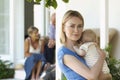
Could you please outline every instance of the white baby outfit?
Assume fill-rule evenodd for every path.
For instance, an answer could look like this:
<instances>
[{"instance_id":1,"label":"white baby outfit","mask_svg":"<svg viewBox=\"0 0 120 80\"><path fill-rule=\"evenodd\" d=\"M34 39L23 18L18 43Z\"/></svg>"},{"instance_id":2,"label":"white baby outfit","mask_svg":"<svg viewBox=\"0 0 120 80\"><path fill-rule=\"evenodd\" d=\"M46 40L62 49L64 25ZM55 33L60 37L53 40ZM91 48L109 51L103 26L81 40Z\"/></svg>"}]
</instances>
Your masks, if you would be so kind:
<instances>
[{"instance_id":1,"label":"white baby outfit","mask_svg":"<svg viewBox=\"0 0 120 80\"><path fill-rule=\"evenodd\" d=\"M91 68L97 61L99 57L99 53L97 52L96 47L94 42L88 42L83 44L78 48L83 50L87 53L86 54L84 57L88 66ZM110 71L107 65L106 61L104 61L103 67L102 71L105 73L109 73Z\"/></svg>"}]
</instances>

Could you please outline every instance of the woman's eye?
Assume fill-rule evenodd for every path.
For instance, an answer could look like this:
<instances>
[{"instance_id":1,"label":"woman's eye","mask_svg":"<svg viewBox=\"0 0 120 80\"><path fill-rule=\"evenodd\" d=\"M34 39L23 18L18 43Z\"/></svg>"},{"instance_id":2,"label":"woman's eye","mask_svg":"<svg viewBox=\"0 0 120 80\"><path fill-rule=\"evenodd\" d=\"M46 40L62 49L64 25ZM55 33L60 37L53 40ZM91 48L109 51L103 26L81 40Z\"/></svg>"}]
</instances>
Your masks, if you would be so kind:
<instances>
[{"instance_id":1,"label":"woman's eye","mask_svg":"<svg viewBox=\"0 0 120 80\"><path fill-rule=\"evenodd\" d=\"M70 27L74 28L76 26L72 25Z\"/></svg>"},{"instance_id":2,"label":"woman's eye","mask_svg":"<svg viewBox=\"0 0 120 80\"><path fill-rule=\"evenodd\" d=\"M81 25L79 25L78 28L83 28L83 26Z\"/></svg>"}]
</instances>

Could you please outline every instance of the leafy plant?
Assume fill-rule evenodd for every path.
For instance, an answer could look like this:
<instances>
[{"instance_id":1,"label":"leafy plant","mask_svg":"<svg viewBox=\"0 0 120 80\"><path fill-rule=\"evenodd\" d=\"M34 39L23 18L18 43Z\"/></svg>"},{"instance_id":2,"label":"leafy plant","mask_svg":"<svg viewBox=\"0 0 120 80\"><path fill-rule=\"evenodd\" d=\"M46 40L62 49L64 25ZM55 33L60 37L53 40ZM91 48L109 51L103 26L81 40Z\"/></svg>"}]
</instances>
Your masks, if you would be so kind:
<instances>
[{"instance_id":1,"label":"leafy plant","mask_svg":"<svg viewBox=\"0 0 120 80\"><path fill-rule=\"evenodd\" d=\"M107 60L108 66L110 70L110 72L112 76L112 80L119 80L120 78L120 60L115 59L117 58L111 57L109 57L105 60ZM111 49L112 49L112 45L108 45L105 49L108 53L110 53ZM109 54L109 55L110 55L111 54Z\"/></svg>"},{"instance_id":2,"label":"leafy plant","mask_svg":"<svg viewBox=\"0 0 120 80\"><path fill-rule=\"evenodd\" d=\"M120 61L119 61L114 58L108 58L108 66L110 70L110 72L112 76L112 80L119 80L120 78Z\"/></svg>"},{"instance_id":3,"label":"leafy plant","mask_svg":"<svg viewBox=\"0 0 120 80\"><path fill-rule=\"evenodd\" d=\"M13 63L9 62L8 60L4 61L0 60L0 79L11 78L13 78L15 73L15 70L12 68L10 68Z\"/></svg>"},{"instance_id":4,"label":"leafy plant","mask_svg":"<svg viewBox=\"0 0 120 80\"><path fill-rule=\"evenodd\" d=\"M53 7L55 9L56 9L58 4L57 1L58 0L45 0L45 5L48 9L50 6ZM29 2L33 2L38 4L41 4L39 3L43 0L35 0L36 1L34 2L34 0L27 0ZM65 3L68 3L70 1L68 0L61 0Z\"/></svg>"},{"instance_id":5,"label":"leafy plant","mask_svg":"<svg viewBox=\"0 0 120 80\"><path fill-rule=\"evenodd\" d=\"M64 74L62 73L61 77L62 79L60 80L67 80Z\"/></svg>"},{"instance_id":6,"label":"leafy plant","mask_svg":"<svg viewBox=\"0 0 120 80\"><path fill-rule=\"evenodd\" d=\"M105 48L105 52L106 50L109 54L110 53L112 49L112 45L110 44L108 44Z\"/></svg>"}]
</instances>

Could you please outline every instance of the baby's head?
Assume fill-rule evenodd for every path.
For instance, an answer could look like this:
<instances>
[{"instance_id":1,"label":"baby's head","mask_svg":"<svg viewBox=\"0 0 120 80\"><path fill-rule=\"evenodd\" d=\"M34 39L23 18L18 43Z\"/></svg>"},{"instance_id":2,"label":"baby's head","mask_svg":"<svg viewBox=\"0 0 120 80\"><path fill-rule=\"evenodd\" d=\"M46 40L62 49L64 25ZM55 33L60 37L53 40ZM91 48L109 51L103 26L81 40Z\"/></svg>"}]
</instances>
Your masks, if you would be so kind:
<instances>
[{"instance_id":1,"label":"baby's head","mask_svg":"<svg viewBox=\"0 0 120 80\"><path fill-rule=\"evenodd\" d=\"M95 33L90 29L87 29L83 31L82 35L81 40L83 43L86 42L97 42L97 37Z\"/></svg>"}]
</instances>

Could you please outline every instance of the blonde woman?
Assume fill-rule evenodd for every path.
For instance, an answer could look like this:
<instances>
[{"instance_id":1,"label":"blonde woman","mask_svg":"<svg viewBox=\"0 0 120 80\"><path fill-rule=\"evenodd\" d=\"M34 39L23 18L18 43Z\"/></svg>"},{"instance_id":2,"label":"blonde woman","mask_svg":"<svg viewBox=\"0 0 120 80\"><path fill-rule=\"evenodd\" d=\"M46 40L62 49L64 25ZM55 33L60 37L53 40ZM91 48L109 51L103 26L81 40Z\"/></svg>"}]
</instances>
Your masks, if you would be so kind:
<instances>
[{"instance_id":1,"label":"blonde woman","mask_svg":"<svg viewBox=\"0 0 120 80\"><path fill-rule=\"evenodd\" d=\"M25 39L25 44L24 49L25 47L24 53L25 51L25 57L27 58L25 64L26 78L26 80L31 80L29 79L35 80L39 79L39 77L42 65L45 61L45 59L43 55L44 51L44 42L45 41L41 40L38 28L37 28L33 26L32 26L28 28L28 33L29 37Z\"/></svg>"},{"instance_id":2,"label":"blonde woman","mask_svg":"<svg viewBox=\"0 0 120 80\"><path fill-rule=\"evenodd\" d=\"M110 78L109 74L105 75L107 74L102 74L99 76L100 72L101 74L103 64L105 59L105 53L101 50L98 48L97 47L97 51L98 51L100 56L99 57L97 61L94 65L93 67L89 68L84 59L84 58L78 55L77 54L74 49L73 46L77 45L78 44L78 40L79 40L82 34L84 26L84 21L82 16L78 11L70 10L68 11L67 11L63 17L61 30L61 34L60 38L61 42L63 45L58 51L57 56L59 66L63 74L66 76L67 80L99 80L97 79L102 80L110 80L111 76Z\"/></svg>"}]
</instances>

